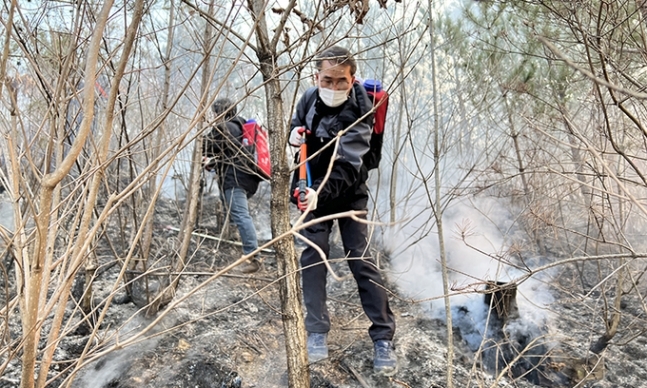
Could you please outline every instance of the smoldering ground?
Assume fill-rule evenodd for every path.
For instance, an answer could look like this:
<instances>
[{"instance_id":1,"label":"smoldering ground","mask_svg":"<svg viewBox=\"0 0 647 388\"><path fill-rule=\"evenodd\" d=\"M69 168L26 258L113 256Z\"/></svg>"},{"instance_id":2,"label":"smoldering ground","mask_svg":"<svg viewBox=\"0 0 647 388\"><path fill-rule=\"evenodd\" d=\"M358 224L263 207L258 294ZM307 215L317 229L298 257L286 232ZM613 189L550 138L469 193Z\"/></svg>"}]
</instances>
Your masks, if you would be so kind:
<instances>
[{"instance_id":1,"label":"smoldering ground","mask_svg":"<svg viewBox=\"0 0 647 388\"><path fill-rule=\"evenodd\" d=\"M287 374L276 274L276 262L272 255L265 255L262 272L249 276L230 274L208 282L197 292L192 291L241 254L237 246L195 236L192 243L189 266L179 285L176 299L193 292L192 296L174 307L140 342L112 352L87 365L76 375L72 387L285 387ZM376 236L385 236L373 243L384 271L398 325L395 341L400 371L392 378L376 377L372 371L372 347L367 334L368 322L359 303L356 286L344 262L332 264L344 281L329 280L329 306L332 322L330 359L311 365L313 387L445 387L447 344L444 311L436 235L425 228L423 209L411 209L413 214L421 214L419 221L409 217L408 229L402 227L377 231ZM484 280L515 280L524 272L497 259L509 248L507 236L492 232L491 221L499 217L494 214L479 218L484 209L499 209L495 204L481 204L479 210L455 208L448 211L446 225L451 225L447 245L452 293L465 292L451 297L455 337L455 387L533 387L524 376L515 377L506 374L499 379L482 361L483 343L490 338L486 328L488 312L481 291ZM517 298L519 314L505 329L509 338L539 338L554 362L553 368L564 368L573 360L569 373L577 377L579 361L584 358L599 329L576 321L595 322L599 301L592 295L566 295L555 285L568 279L568 270L557 273L546 272L519 283ZM604 376L578 385L589 388L640 387L645 378L646 340L643 335L623 346L612 344L603 353ZM92 346L94 353L115 343L117 332L121 341L138 334L156 318L146 317L131 303L111 306ZM51 386L60 386L63 380L71 376L65 370L82 352L89 338L86 334L68 334L56 351ZM163 226L179 223L182 201L163 199L157 208L156 237L162 242L172 241L176 234ZM200 227L212 231L217 194L207 192L204 197ZM20 374L19 361L9 364L0 382L0 388L17 386ZM117 275L116 266L98 279L97 290L109 291ZM269 219L269 206L254 206L256 220ZM526 266L541 265L547 258L525 257ZM641 309L629 304L625 309L640 318ZM338 240L333 251L333 258L343 256ZM267 233L268 222L257 223L260 233ZM505 212L500 212L501 222L506 223ZM12 333L20 333L14 321Z\"/></svg>"}]
</instances>

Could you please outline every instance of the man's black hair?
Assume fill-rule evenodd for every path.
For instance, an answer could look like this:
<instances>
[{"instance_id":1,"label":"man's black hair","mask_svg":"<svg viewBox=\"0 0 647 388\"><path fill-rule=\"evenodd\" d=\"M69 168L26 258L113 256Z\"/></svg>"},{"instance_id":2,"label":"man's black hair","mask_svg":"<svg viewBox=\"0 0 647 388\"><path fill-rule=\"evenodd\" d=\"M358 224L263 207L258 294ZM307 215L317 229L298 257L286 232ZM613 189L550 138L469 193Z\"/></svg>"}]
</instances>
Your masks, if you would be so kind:
<instances>
[{"instance_id":1,"label":"man's black hair","mask_svg":"<svg viewBox=\"0 0 647 388\"><path fill-rule=\"evenodd\" d=\"M227 98L220 98L216 100L212 105L212 109L215 114L218 115L225 113L224 117L226 120L235 117L237 113L237 108L233 101Z\"/></svg>"},{"instance_id":2,"label":"man's black hair","mask_svg":"<svg viewBox=\"0 0 647 388\"><path fill-rule=\"evenodd\" d=\"M323 65L323 61L328 61L334 64L350 66L350 72L353 77L357 69L357 65L353 56L348 50L342 47L338 46L333 46L326 49L317 55L315 57L315 64L317 71L321 71Z\"/></svg>"}]
</instances>

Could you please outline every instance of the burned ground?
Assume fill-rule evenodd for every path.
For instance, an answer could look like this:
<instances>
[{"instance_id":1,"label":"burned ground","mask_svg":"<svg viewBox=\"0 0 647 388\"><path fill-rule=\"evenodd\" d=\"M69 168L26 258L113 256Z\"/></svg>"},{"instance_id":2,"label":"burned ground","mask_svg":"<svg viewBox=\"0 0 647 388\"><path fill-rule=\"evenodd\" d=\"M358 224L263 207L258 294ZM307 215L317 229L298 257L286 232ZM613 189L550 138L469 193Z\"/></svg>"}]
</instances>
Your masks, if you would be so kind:
<instances>
[{"instance_id":1,"label":"burned ground","mask_svg":"<svg viewBox=\"0 0 647 388\"><path fill-rule=\"evenodd\" d=\"M195 236L192 243L190 261L174 298L192 295L176 306L138 343L110 352L84 367L75 377L73 387L121 388L204 387L230 388L239 387L277 388L288 386L275 257L264 253L262 270L252 275L229 273L217 278L212 276L241 254L236 245ZM429 309L402 296L386 269L387 286L393 292L392 307L397 320L396 351L399 358L399 373L389 378L374 375L372 371L372 346L367 331L369 323L360 306L356 285L345 264L341 262L332 265L343 281L329 280L329 307L333 327L329 336L330 358L311 365L312 388L345 388L446 387L447 360L446 329L444 321L429 316ZM642 332L624 344L612 340L597 365L588 365L589 348L603 329L599 316L599 295L563 292L564 287L554 287L556 301L549 307L558 319L552 320L546 332L553 347L545 358L542 372L553 371L569 378L558 384L554 378L554 387L623 388L642 387L647 379L647 339ZM525 376L506 376L497 380L491 371L485 371L481 350L471 348L466 338L474 333L464 326L454 328L455 356L454 387L535 387ZM157 317L146 315L131 302L111 305L99 332L102 338L118 329L122 338L134 335ZM68 375L64 371L83 351L89 337L87 333L71 332L61 343L55 354L56 369L64 372L50 384L55 387ZM176 233L165 226L179 224L179 204L161 202L156 223L158 247L172 248ZM97 280L97 300L103 298L116 279L119 266L113 266ZM210 217L217 199L206 197L200 226L205 233L216 233ZM16 359L5 371L0 387L14 387L19 377L19 364ZM641 320L645 317L639 301L629 301L624 307L627 320ZM571 284L566 270L554 282ZM470 310L464 307L462 312L469 321ZM106 340L95 349L110 345L112 340ZM115 259L106 255L101 257L106 263ZM341 256L337 245L332 256ZM122 289L114 299L119 299L125 293ZM441 304L442 299L431 302Z\"/></svg>"}]
</instances>

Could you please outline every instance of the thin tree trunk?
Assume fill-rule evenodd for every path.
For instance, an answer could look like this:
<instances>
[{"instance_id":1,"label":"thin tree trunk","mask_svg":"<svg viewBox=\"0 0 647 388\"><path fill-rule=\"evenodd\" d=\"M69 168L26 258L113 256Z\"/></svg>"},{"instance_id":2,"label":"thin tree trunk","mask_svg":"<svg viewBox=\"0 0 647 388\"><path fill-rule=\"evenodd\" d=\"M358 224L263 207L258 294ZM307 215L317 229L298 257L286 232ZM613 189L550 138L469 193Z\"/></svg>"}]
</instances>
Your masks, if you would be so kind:
<instances>
[{"instance_id":1,"label":"thin tree trunk","mask_svg":"<svg viewBox=\"0 0 647 388\"><path fill-rule=\"evenodd\" d=\"M458 151L459 155L469 155L472 151L472 140L471 132L468 127L467 111L462 91L463 90L462 86L461 77L459 74L459 66L454 66L454 70L456 86L456 98L458 102L460 122L459 120L457 143ZM466 136L469 136L467 140L464 140ZM467 150L463 148L467 146Z\"/></svg>"},{"instance_id":2,"label":"thin tree trunk","mask_svg":"<svg viewBox=\"0 0 647 388\"><path fill-rule=\"evenodd\" d=\"M69 87L66 82L60 82L54 92L54 101L65 101L64 105L65 109L61 110L58 106L50 106L52 128L50 132L58 134L52 140L52 144L49 148L45 164L43 166L47 170L51 164L51 160L49 156L53 152L55 156L54 166L60 166L65 155L65 144L67 136L66 132L68 121L68 115L58 113L61 112L68 112L71 104L71 100L65 97L69 91ZM47 251L44 268L50 268L53 260L54 248L60 228L59 215L59 206L61 198L62 185L57 185L54 190L52 205L52 210L50 225L47 238L48 245L46 251ZM83 13L76 7L76 12L73 18L76 33L74 39L68 43L67 52L62 54L65 59L61 68L60 73L59 80L66 80L72 77L70 73L77 63L77 56L73 54L78 47L83 18ZM41 283L41 298L40 305L46 306L48 291L50 284L50 271L44 271ZM49 310L45 308L38 319L43 319ZM74 89L74 94L78 91Z\"/></svg>"},{"instance_id":3,"label":"thin tree trunk","mask_svg":"<svg viewBox=\"0 0 647 388\"><path fill-rule=\"evenodd\" d=\"M201 161L203 140L202 136L196 137L192 158L189 185L186 204L184 210L184 217L182 221L180 234L181 238L178 257L178 261L174 263L175 271L182 271L184 268L192 237L192 233L197 217L197 211L201 193L200 188L200 183L202 171ZM204 111L204 107L209 91L209 85L211 78L211 50L213 46L214 29L212 24L206 21L204 35L204 53L205 57L202 65L201 92L202 97L198 106L199 111ZM209 3L208 14L212 16L215 8L213 0ZM203 128L205 120L203 115L199 120L198 128ZM169 287L174 288L179 280L179 275L174 282Z\"/></svg>"},{"instance_id":4,"label":"thin tree trunk","mask_svg":"<svg viewBox=\"0 0 647 388\"><path fill-rule=\"evenodd\" d=\"M271 227L273 237L279 236L290 230L289 213L289 193L290 176L286 153L287 135L284 119L283 103L279 78L277 72L276 44L271 44L269 39L263 0L248 0L255 24L258 45L257 54L260 64L260 70L264 80L267 105L269 136L272 160L271 217ZM310 388L310 378L307 357L304 319L299 276L299 266L292 238L287 237L277 241L274 246L280 280L279 285L288 370L288 386L292 388ZM275 33L278 37L282 32L278 28ZM295 6L293 1L289 7ZM290 13L289 8L285 14Z\"/></svg>"},{"instance_id":5,"label":"thin tree trunk","mask_svg":"<svg viewBox=\"0 0 647 388\"><path fill-rule=\"evenodd\" d=\"M171 79L171 57L173 45L175 18L175 7L174 0L170 0L168 31L166 46L166 50L163 58L161 58L164 64L164 75L161 106L161 111L164 112L168 107L169 95ZM145 222L141 246L141 259L147 261L149 257L153 233L153 217L148 217ZM161 140L165 131L165 127L166 119L160 123L158 134L153 140L153 145L150 150L150 159L155 166L153 170L157 169L156 167L161 145ZM157 190L157 179L151 179L148 184L146 198L153 198Z\"/></svg>"},{"instance_id":6,"label":"thin tree trunk","mask_svg":"<svg viewBox=\"0 0 647 388\"><path fill-rule=\"evenodd\" d=\"M625 268L621 268L617 276L615 283L615 295L613 299L613 306L609 305L608 300L606 296L603 297L604 305L602 313L605 326L605 331L590 348L590 351L596 354L600 354L608 345L610 341L614 338L617 333L622 315L622 310L621 306L622 302L623 290L625 279ZM623 259L617 267L623 267L626 263Z\"/></svg>"},{"instance_id":7,"label":"thin tree trunk","mask_svg":"<svg viewBox=\"0 0 647 388\"><path fill-rule=\"evenodd\" d=\"M15 287L21 313L26 311L25 288L27 277L22 269L29 265L29 252L26 232L22 225L23 214L21 208L21 201L14 200L13 208L14 226L13 247L12 252L15 258L16 262L21 264L15 266L16 287ZM8 186L13 198L17 197L20 192L20 181L21 177L19 156L16 152L19 148L15 141L20 138L18 127L17 96L17 90L13 87L12 82L8 82L7 88L10 99L10 104L11 130L7 137L6 143L0 142L3 149L3 154L7 155L8 171ZM10 309L7 308L6 313L8 317Z\"/></svg>"},{"instance_id":8,"label":"thin tree trunk","mask_svg":"<svg viewBox=\"0 0 647 388\"><path fill-rule=\"evenodd\" d=\"M443 289L446 319L447 333L447 353L446 382L447 388L453 388L453 362L454 358L453 337L453 328L451 312L451 307L449 295L450 291L449 286L447 260L445 249L443 222L443 209L441 203L441 181L439 165L441 160L440 139L440 134L438 98L438 92L436 76L437 71L435 57L435 37L433 11L433 0L429 0L430 32L431 69L433 92L432 96L433 102L433 141L434 150L433 154L434 162L435 196L434 214L438 233L439 251L441 260Z\"/></svg>"},{"instance_id":9,"label":"thin tree trunk","mask_svg":"<svg viewBox=\"0 0 647 388\"><path fill-rule=\"evenodd\" d=\"M513 118L512 111L509 105L506 95L503 96L510 129L510 136L513 140L513 144L517 161L517 167L522 183L524 194L524 198L527 206L531 206L532 197L532 193L528 184L521 150L519 143L519 134L516 129ZM534 238L538 250L543 257L546 253L546 250L541 238L538 228L531 227L531 232Z\"/></svg>"},{"instance_id":10,"label":"thin tree trunk","mask_svg":"<svg viewBox=\"0 0 647 388\"><path fill-rule=\"evenodd\" d=\"M571 156L575 166L576 177L579 183L579 188L587 210L588 215L587 226L588 230L587 234L589 234L592 227L594 229L592 242L594 242L604 234L601 227L603 221L595 207L594 199L596 195L594 191L587 182L587 179L584 170L585 162L580 152L580 147L576 144L577 136L567 116L566 108L560 105L560 109L566 129L571 152ZM584 251L589 253L589 238L585 243ZM584 261L581 265L583 269L586 264ZM579 264L577 269L581 272Z\"/></svg>"},{"instance_id":11,"label":"thin tree trunk","mask_svg":"<svg viewBox=\"0 0 647 388\"><path fill-rule=\"evenodd\" d=\"M5 25L6 33L4 42L4 46L0 60L0 96L2 96L4 82L8 82L9 79L6 75L6 64L9 56L9 52L11 36L13 27L13 20L14 12L16 8L17 4L16 0L12 0L9 8L8 17Z\"/></svg>"},{"instance_id":12,"label":"thin tree trunk","mask_svg":"<svg viewBox=\"0 0 647 388\"><path fill-rule=\"evenodd\" d=\"M37 357L37 346L40 335L40 324L38 320L40 295L47 245L48 228L51 219L52 199L54 189L68 173L81 152L85 142L89 135L94 114L94 90L98 57L102 38L112 4L112 0L107 0L103 5L96 22L94 31L89 45L85 73L83 108L84 116L78 135L64 160L56 170L43 177L39 201L38 212L35 218L36 233L35 246L28 266L24 268L25 286L23 320L23 335L24 343L22 365L21 388L34 388L34 374Z\"/></svg>"},{"instance_id":13,"label":"thin tree trunk","mask_svg":"<svg viewBox=\"0 0 647 388\"><path fill-rule=\"evenodd\" d=\"M112 127L115 103L119 90L119 85L124 73L143 13L144 0L137 0L130 25L127 32L120 62L111 84L110 94L106 108L106 116L95 165L96 171L93 175L78 233L79 240L83 242L75 245L72 257L73 263L66 274L67 284L63 286L63 291L60 296L58 308L49 333L48 345L41 361L37 386L42 388L46 385L48 370L59 339L59 331L65 312L65 308L71 285L71 279L76 275L76 269L85 261L86 280L84 296L81 307L85 313L89 313L92 309L91 303L93 295L92 281L95 271L98 266L95 255L88 254L84 251L94 237L90 232L90 226L94 213L99 191L103 178L109 151L110 141L112 137ZM84 116L84 120L94 120L94 109L90 118ZM94 82L91 85L94 90ZM94 105L94 98L91 103Z\"/></svg>"},{"instance_id":14,"label":"thin tree trunk","mask_svg":"<svg viewBox=\"0 0 647 388\"><path fill-rule=\"evenodd\" d=\"M389 223L394 224L397 216L396 212L398 204L397 197L397 168L399 156L401 152L400 146L400 142L402 131L402 125L405 107L405 103L407 96L405 77L404 71L401 70L399 73L401 77L400 98L401 103L399 104L398 109L397 127L395 132L393 135L393 157L391 170L389 198L390 212ZM402 54L401 57L405 57Z\"/></svg>"},{"instance_id":15,"label":"thin tree trunk","mask_svg":"<svg viewBox=\"0 0 647 388\"><path fill-rule=\"evenodd\" d=\"M65 152L65 137L67 115L58 114L59 107L50 107L49 111L50 113L51 133L56 133L48 147L47 156L43 165L46 170L52 165L50 155L54 152L55 158L54 165L59 166L62 162ZM59 207L61 196L61 185L57 185L53 192L51 220L47 238L47 245L44 268L50 268L52 261L56 237L59 230ZM41 283L41 296L40 305L44 306L46 303L50 280L50 271L44 271ZM75 57L68 52L64 56L66 59L60 72L60 79L68 79ZM56 90L54 101L66 101L64 111L66 112L70 105L70 101L63 97L68 89L64 86L59 86ZM71 50L75 50L77 46L74 42L70 42ZM75 21L81 19L77 17ZM42 319L42 313L39 319Z\"/></svg>"}]
</instances>

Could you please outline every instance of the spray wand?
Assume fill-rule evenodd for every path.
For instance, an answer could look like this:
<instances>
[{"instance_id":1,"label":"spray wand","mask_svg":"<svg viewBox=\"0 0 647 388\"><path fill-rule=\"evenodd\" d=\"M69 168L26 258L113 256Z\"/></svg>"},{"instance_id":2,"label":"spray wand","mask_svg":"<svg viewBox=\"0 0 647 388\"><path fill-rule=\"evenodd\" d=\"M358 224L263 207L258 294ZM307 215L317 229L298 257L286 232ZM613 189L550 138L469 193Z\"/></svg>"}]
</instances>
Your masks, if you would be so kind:
<instances>
[{"instance_id":1,"label":"spray wand","mask_svg":"<svg viewBox=\"0 0 647 388\"><path fill-rule=\"evenodd\" d=\"M304 203L306 200L306 194L308 174L306 161L307 159L307 153L306 134L310 132L304 127L302 127L297 130L302 134L300 149L300 156L299 179L298 183L299 197L299 202Z\"/></svg>"}]
</instances>

